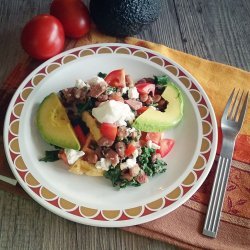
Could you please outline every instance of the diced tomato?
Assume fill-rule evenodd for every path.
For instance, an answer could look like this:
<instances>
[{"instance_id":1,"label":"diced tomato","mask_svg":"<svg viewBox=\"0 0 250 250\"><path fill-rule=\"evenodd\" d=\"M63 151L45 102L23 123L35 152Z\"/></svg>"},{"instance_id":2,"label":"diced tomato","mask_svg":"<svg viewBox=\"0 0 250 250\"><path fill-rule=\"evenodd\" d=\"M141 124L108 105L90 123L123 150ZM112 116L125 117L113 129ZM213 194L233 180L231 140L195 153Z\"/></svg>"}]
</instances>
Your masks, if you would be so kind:
<instances>
[{"instance_id":1,"label":"diced tomato","mask_svg":"<svg viewBox=\"0 0 250 250\"><path fill-rule=\"evenodd\" d=\"M141 94L149 94L151 91L153 96L154 96L155 88L155 84L149 83L140 83L135 85L137 89L137 91Z\"/></svg>"},{"instance_id":2,"label":"diced tomato","mask_svg":"<svg viewBox=\"0 0 250 250\"><path fill-rule=\"evenodd\" d=\"M117 133L117 126L115 124L107 123L102 123L100 129L101 133L103 136L104 137L110 140L114 141L116 137Z\"/></svg>"},{"instance_id":3,"label":"diced tomato","mask_svg":"<svg viewBox=\"0 0 250 250\"><path fill-rule=\"evenodd\" d=\"M67 158L67 157L64 151L60 151L58 154L58 157L63 160L63 162L67 165L69 165Z\"/></svg>"},{"instance_id":4,"label":"diced tomato","mask_svg":"<svg viewBox=\"0 0 250 250\"><path fill-rule=\"evenodd\" d=\"M75 127L74 125L74 131L82 147L86 142L86 138L87 139L86 135L84 134L82 129L80 125L78 123Z\"/></svg>"},{"instance_id":5,"label":"diced tomato","mask_svg":"<svg viewBox=\"0 0 250 250\"><path fill-rule=\"evenodd\" d=\"M128 156L132 155L135 151L136 150L136 146L134 146L134 145L130 143L130 145L129 143L125 151L125 155Z\"/></svg>"},{"instance_id":6,"label":"diced tomato","mask_svg":"<svg viewBox=\"0 0 250 250\"><path fill-rule=\"evenodd\" d=\"M147 106L143 106L135 112L137 112L137 115L140 115L148 109L148 107Z\"/></svg>"},{"instance_id":7,"label":"diced tomato","mask_svg":"<svg viewBox=\"0 0 250 250\"><path fill-rule=\"evenodd\" d=\"M160 141L162 136L162 133L158 132L147 132L146 137L145 136L146 141L149 141L150 140L154 143L159 144Z\"/></svg>"},{"instance_id":8,"label":"diced tomato","mask_svg":"<svg viewBox=\"0 0 250 250\"><path fill-rule=\"evenodd\" d=\"M175 141L172 139L164 139L160 140L160 149L157 150L156 153L160 153L161 157L164 157L170 152L174 145Z\"/></svg>"},{"instance_id":9,"label":"diced tomato","mask_svg":"<svg viewBox=\"0 0 250 250\"><path fill-rule=\"evenodd\" d=\"M126 86L125 79L125 73L124 69L117 69L119 70L115 70L111 72L105 77L105 80L110 86L115 87L124 87Z\"/></svg>"}]
</instances>

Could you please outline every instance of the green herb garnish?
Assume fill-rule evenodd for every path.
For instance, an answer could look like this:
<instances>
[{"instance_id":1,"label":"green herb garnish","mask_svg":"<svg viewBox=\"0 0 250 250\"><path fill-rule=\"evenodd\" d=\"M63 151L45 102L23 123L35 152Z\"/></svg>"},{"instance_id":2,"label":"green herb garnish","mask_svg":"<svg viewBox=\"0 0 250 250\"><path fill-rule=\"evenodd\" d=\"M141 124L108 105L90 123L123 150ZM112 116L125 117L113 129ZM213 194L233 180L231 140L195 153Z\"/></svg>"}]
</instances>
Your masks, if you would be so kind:
<instances>
[{"instance_id":1,"label":"green herb garnish","mask_svg":"<svg viewBox=\"0 0 250 250\"><path fill-rule=\"evenodd\" d=\"M98 78L99 77L104 79L107 75L106 73L99 72L98 74Z\"/></svg>"},{"instance_id":2,"label":"green herb garnish","mask_svg":"<svg viewBox=\"0 0 250 250\"><path fill-rule=\"evenodd\" d=\"M117 88L115 87L107 87L106 91L107 95L109 95L115 92L117 92Z\"/></svg>"},{"instance_id":3,"label":"green herb garnish","mask_svg":"<svg viewBox=\"0 0 250 250\"><path fill-rule=\"evenodd\" d=\"M168 77L165 75L161 76L154 76L154 80L155 84L166 86L170 81L169 77Z\"/></svg>"},{"instance_id":4,"label":"green herb garnish","mask_svg":"<svg viewBox=\"0 0 250 250\"><path fill-rule=\"evenodd\" d=\"M59 160L58 154L60 150L53 150L51 151L45 151L45 156L42 158L38 160L40 161L49 162L53 162Z\"/></svg>"},{"instance_id":5,"label":"green herb garnish","mask_svg":"<svg viewBox=\"0 0 250 250\"><path fill-rule=\"evenodd\" d=\"M80 103L76 104L78 112L81 116L82 112L90 110L92 110L95 104L95 100L94 102L93 98L90 97L85 103Z\"/></svg>"}]
</instances>

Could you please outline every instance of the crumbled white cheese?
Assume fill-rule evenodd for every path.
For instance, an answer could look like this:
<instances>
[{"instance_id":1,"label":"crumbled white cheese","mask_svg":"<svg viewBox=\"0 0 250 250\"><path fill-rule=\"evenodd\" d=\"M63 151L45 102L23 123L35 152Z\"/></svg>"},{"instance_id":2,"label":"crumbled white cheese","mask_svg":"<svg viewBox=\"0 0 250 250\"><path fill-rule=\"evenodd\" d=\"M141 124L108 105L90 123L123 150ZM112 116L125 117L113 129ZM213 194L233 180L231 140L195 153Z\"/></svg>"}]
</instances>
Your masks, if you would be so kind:
<instances>
[{"instance_id":1,"label":"crumbled white cheese","mask_svg":"<svg viewBox=\"0 0 250 250\"><path fill-rule=\"evenodd\" d=\"M147 147L149 148L156 149L160 149L160 146L154 143L150 140L148 140L147 143Z\"/></svg>"},{"instance_id":2,"label":"crumbled white cheese","mask_svg":"<svg viewBox=\"0 0 250 250\"><path fill-rule=\"evenodd\" d=\"M97 169L101 169L107 171L108 171L111 164L111 161L105 158L101 158L100 160L96 162L95 166Z\"/></svg>"},{"instance_id":3,"label":"crumbled white cheese","mask_svg":"<svg viewBox=\"0 0 250 250\"><path fill-rule=\"evenodd\" d=\"M133 153L133 158L129 158L124 162L120 164L120 169L123 170L129 168L129 169L134 167L137 163L136 158L137 158L139 154L138 155L138 150L136 149Z\"/></svg>"},{"instance_id":4,"label":"crumbled white cheese","mask_svg":"<svg viewBox=\"0 0 250 250\"><path fill-rule=\"evenodd\" d=\"M82 79L77 79L76 82L75 87L77 87L79 89L86 87L89 87L89 85L85 83Z\"/></svg>"},{"instance_id":5,"label":"crumbled white cheese","mask_svg":"<svg viewBox=\"0 0 250 250\"><path fill-rule=\"evenodd\" d=\"M137 149L133 152L132 156L133 154L133 158L137 159L136 158L138 157L139 153Z\"/></svg>"},{"instance_id":6,"label":"crumbled white cheese","mask_svg":"<svg viewBox=\"0 0 250 250\"><path fill-rule=\"evenodd\" d=\"M89 85L98 84L103 82L107 83L106 82L104 79L97 76L93 77L91 79L87 80L87 82Z\"/></svg>"},{"instance_id":7,"label":"crumbled white cheese","mask_svg":"<svg viewBox=\"0 0 250 250\"><path fill-rule=\"evenodd\" d=\"M72 149L64 149L65 155L66 153L67 160L69 164L73 164L86 153L82 152L84 151L79 151Z\"/></svg>"},{"instance_id":8,"label":"crumbled white cheese","mask_svg":"<svg viewBox=\"0 0 250 250\"><path fill-rule=\"evenodd\" d=\"M127 128L127 133L129 134L137 131L136 130L133 126L132 128Z\"/></svg>"},{"instance_id":9,"label":"crumbled white cheese","mask_svg":"<svg viewBox=\"0 0 250 250\"><path fill-rule=\"evenodd\" d=\"M139 92L138 92L136 87L131 87L133 88L129 88L128 93L128 97L131 99L135 99L139 98Z\"/></svg>"},{"instance_id":10,"label":"crumbled white cheese","mask_svg":"<svg viewBox=\"0 0 250 250\"><path fill-rule=\"evenodd\" d=\"M126 94L129 89L129 87L123 87L122 90L122 94Z\"/></svg>"}]
</instances>

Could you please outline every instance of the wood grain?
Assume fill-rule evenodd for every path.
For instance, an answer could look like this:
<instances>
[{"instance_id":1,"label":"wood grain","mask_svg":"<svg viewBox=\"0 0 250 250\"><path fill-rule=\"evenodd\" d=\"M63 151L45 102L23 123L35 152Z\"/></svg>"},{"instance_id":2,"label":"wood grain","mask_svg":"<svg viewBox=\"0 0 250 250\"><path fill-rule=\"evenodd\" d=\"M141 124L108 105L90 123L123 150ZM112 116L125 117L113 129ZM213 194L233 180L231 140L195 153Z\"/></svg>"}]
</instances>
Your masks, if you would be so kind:
<instances>
[{"instance_id":1,"label":"wood grain","mask_svg":"<svg viewBox=\"0 0 250 250\"><path fill-rule=\"evenodd\" d=\"M138 35L140 38L164 44L172 48L186 52L209 59L239 67L246 70L250 70L250 0L244 0L209 0L162 0L161 14L158 20L147 30ZM157 249L177 249L176 247L157 241L130 234L119 229L107 228L99 228L77 224L58 217L45 209L32 200L23 198L0 190L0 249L99 249ZM22 27L34 15L48 12L50 0L25 0L21 1L15 0L1 0L0 5L0 85L14 66L25 54L21 48L19 40ZM83 1L88 4L89 0Z\"/></svg>"}]
</instances>

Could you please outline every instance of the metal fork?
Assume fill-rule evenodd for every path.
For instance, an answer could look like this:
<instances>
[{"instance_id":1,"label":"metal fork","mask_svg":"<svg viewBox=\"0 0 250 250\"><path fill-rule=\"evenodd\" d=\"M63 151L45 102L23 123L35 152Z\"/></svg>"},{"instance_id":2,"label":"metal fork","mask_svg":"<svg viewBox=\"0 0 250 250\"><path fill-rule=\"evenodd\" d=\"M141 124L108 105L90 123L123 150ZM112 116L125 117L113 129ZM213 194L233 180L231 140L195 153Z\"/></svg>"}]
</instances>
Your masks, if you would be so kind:
<instances>
[{"instance_id":1,"label":"metal fork","mask_svg":"<svg viewBox=\"0 0 250 250\"><path fill-rule=\"evenodd\" d=\"M242 126L245 115L247 109L248 97L248 91L242 104L244 90L239 98L239 90L237 93L235 99L234 96L235 88L231 94L226 105L221 121L221 126L223 135L223 139L221 152L219 158L215 177L212 190L210 199L203 230L203 234L207 236L215 238L217 234L221 213L225 192L229 175L233 152L234 148L235 140Z\"/></svg>"}]
</instances>

